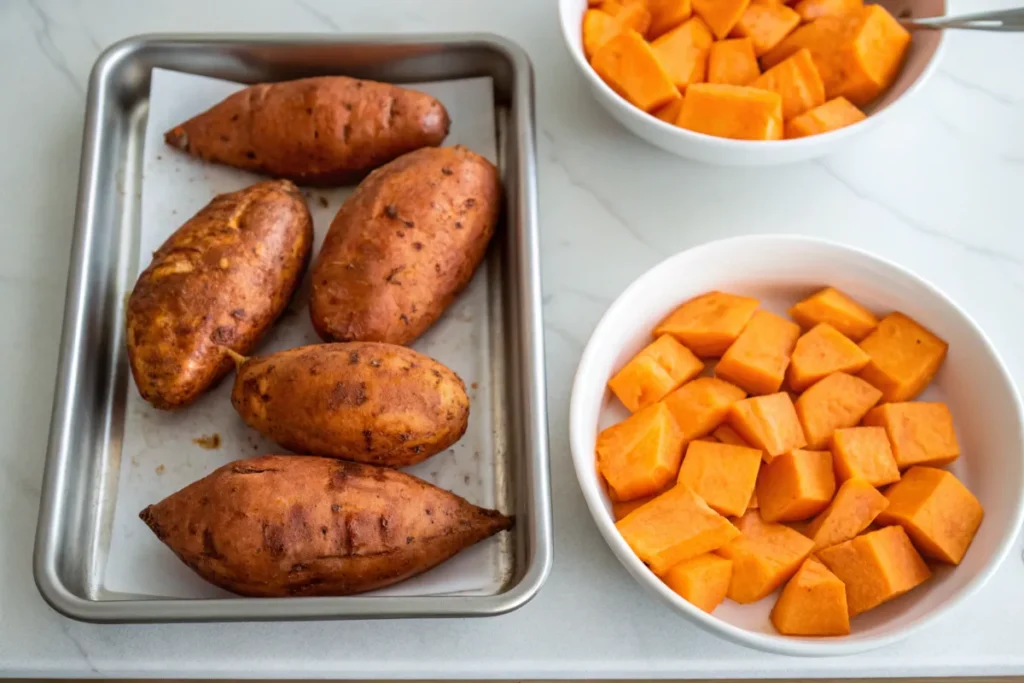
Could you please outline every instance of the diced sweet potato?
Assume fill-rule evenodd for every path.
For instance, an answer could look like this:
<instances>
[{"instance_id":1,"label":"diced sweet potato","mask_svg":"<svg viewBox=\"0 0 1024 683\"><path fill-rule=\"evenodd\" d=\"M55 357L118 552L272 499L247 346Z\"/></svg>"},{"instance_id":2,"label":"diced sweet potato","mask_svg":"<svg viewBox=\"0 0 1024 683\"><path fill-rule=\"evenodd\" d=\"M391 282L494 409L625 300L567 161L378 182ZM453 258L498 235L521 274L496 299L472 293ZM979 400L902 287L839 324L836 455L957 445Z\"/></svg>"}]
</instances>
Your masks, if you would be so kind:
<instances>
[{"instance_id":1,"label":"diced sweet potato","mask_svg":"<svg viewBox=\"0 0 1024 683\"><path fill-rule=\"evenodd\" d=\"M808 50L801 49L763 74L749 85L778 93L782 99L784 120L788 121L824 103L825 99L824 87L815 65Z\"/></svg>"},{"instance_id":2,"label":"diced sweet potato","mask_svg":"<svg viewBox=\"0 0 1024 683\"><path fill-rule=\"evenodd\" d=\"M705 81L708 55L713 39L710 30L699 17L693 17L675 28L670 30L653 42L651 48L673 83L680 91L684 91L690 84Z\"/></svg>"},{"instance_id":3,"label":"diced sweet potato","mask_svg":"<svg viewBox=\"0 0 1024 683\"><path fill-rule=\"evenodd\" d=\"M712 291L687 301L665 318L654 330L655 335L670 334L690 349L700 358L720 357L736 339L752 317L759 304L758 299L716 291Z\"/></svg>"},{"instance_id":4,"label":"diced sweet potato","mask_svg":"<svg viewBox=\"0 0 1024 683\"><path fill-rule=\"evenodd\" d=\"M783 635L804 636L833 636L850 634L850 626L845 586L841 580L816 559L808 558L782 591L771 612L770 619L778 631Z\"/></svg>"},{"instance_id":5,"label":"diced sweet potato","mask_svg":"<svg viewBox=\"0 0 1024 683\"><path fill-rule=\"evenodd\" d=\"M674 486L675 482L672 483L664 489L650 495L626 501L617 501L613 500L612 507L613 518L618 521L626 516L634 510L649 502Z\"/></svg>"},{"instance_id":6,"label":"diced sweet potato","mask_svg":"<svg viewBox=\"0 0 1024 683\"><path fill-rule=\"evenodd\" d=\"M786 392L780 392L772 395L755 397L735 402L730 409L728 415L729 424L746 441L752 446L762 450L765 462L770 463L775 457L794 449L803 448L807 443L792 400Z\"/></svg>"},{"instance_id":7,"label":"diced sweet potato","mask_svg":"<svg viewBox=\"0 0 1024 683\"><path fill-rule=\"evenodd\" d=\"M856 344L826 322L815 326L797 340L787 372L787 384L792 390L800 392L832 373L839 372L855 374L865 367L870 358Z\"/></svg>"},{"instance_id":8,"label":"diced sweet potato","mask_svg":"<svg viewBox=\"0 0 1024 683\"><path fill-rule=\"evenodd\" d=\"M884 402L897 402L908 401L921 393L931 381L944 360L948 349L948 344L925 328L901 313L895 312L885 317L871 334L860 343L860 348L869 355L870 361L858 375L882 391Z\"/></svg>"},{"instance_id":9,"label":"diced sweet potato","mask_svg":"<svg viewBox=\"0 0 1024 683\"><path fill-rule=\"evenodd\" d=\"M681 96L656 110L653 115L664 122L675 125L681 111L683 102L683 97Z\"/></svg>"},{"instance_id":10,"label":"diced sweet potato","mask_svg":"<svg viewBox=\"0 0 1024 683\"><path fill-rule=\"evenodd\" d=\"M790 522L806 520L824 510L832 499L836 489L836 484L831 454L826 451L812 451L795 449L777 457L763 467L757 480L756 489L762 519L767 522Z\"/></svg>"},{"instance_id":11,"label":"diced sweet potato","mask_svg":"<svg viewBox=\"0 0 1024 683\"><path fill-rule=\"evenodd\" d=\"M754 44L755 53L759 56L764 54L774 47L799 25L800 17L797 12L781 3L767 2L752 2L747 8L735 25L730 34L735 37L743 37L750 38Z\"/></svg>"},{"instance_id":12,"label":"diced sweet potato","mask_svg":"<svg viewBox=\"0 0 1024 683\"><path fill-rule=\"evenodd\" d=\"M811 386L796 400L795 407L809 448L817 449L826 447L834 430L856 425L861 419L881 398L881 392L863 380L845 373L838 372L830 375Z\"/></svg>"},{"instance_id":13,"label":"diced sweet potato","mask_svg":"<svg viewBox=\"0 0 1024 683\"><path fill-rule=\"evenodd\" d=\"M738 536L740 532L724 517L715 512L698 496L687 487L677 485L616 523L617 529L637 556L648 565L655 574L663 576L672 566L719 548Z\"/></svg>"},{"instance_id":14,"label":"diced sweet potato","mask_svg":"<svg viewBox=\"0 0 1024 683\"><path fill-rule=\"evenodd\" d=\"M901 480L885 492L890 505L877 517L880 524L898 524L905 530L916 547L924 556L943 562L956 565L962 560L982 521L984 514L983 508L975 496L950 472L929 467L915 466L906 472Z\"/></svg>"},{"instance_id":15,"label":"diced sweet potato","mask_svg":"<svg viewBox=\"0 0 1024 683\"><path fill-rule=\"evenodd\" d=\"M739 386L752 395L772 394L778 392L782 384L792 351L800 334L800 329L798 325L767 311L758 310L736 340L726 351L715 368L716 375Z\"/></svg>"},{"instance_id":16,"label":"diced sweet potato","mask_svg":"<svg viewBox=\"0 0 1024 683\"><path fill-rule=\"evenodd\" d=\"M803 22L809 22L824 16L841 16L859 13L864 7L863 0L801 0L792 6Z\"/></svg>"},{"instance_id":17,"label":"diced sweet potato","mask_svg":"<svg viewBox=\"0 0 1024 683\"><path fill-rule=\"evenodd\" d=\"M732 404L744 398L745 393L739 388L718 378L700 377L689 382L670 394L663 400L663 404L668 408L680 429L683 439L687 442L709 434L724 422L729 409Z\"/></svg>"},{"instance_id":18,"label":"diced sweet potato","mask_svg":"<svg viewBox=\"0 0 1024 683\"><path fill-rule=\"evenodd\" d=\"M677 125L696 132L725 138L751 140L777 140L782 138L783 132L782 105L781 97L776 93L750 87L722 84L699 83L689 87Z\"/></svg>"},{"instance_id":19,"label":"diced sweet potato","mask_svg":"<svg viewBox=\"0 0 1024 683\"><path fill-rule=\"evenodd\" d=\"M747 506L747 511L759 509L760 505L756 493L756 487L755 490L752 494Z\"/></svg>"},{"instance_id":20,"label":"diced sweet potato","mask_svg":"<svg viewBox=\"0 0 1024 683\"><path fill-rule=\"evenodd\" d=\"M740 516L745 512L757 481L761 460L761 451L747 447L705 442L699 440L689 443L677 479L678 483L687 486L707 502L710 507L725 516Z\"/></svg>"},{"instance_id":21,"label":"diced sweet potato","mask_svg":"<svg viewBox=\"0 0 1024 683\"><path fill-rule=\"evenodd\" d=\"M747 85L761 74L754 51L752 39L746 38L739 38L720 41L716 42L711 46L708 58L708 65L707 82L737 85Z\"/></svg>"},{"instance_id":22,"label":"diced sweet potato","mask_svg":"<svg viewBox=\"0 0 1024 683\"><path fill-rule=\"evenodd\" d=\"M741 535L716 551L720 555L733 561L733 572L728 593L728 597L742 604L755 602L770 594L794 574L811 551L813 542L796 531L784 525L764 522L756 509L748 512L735 523Z\"/></svg>"},{"instance_id":23,"label":"diced sweet potato","mask_svg":"<svg viewBox=\"0 0 1024 683\"><path fill-rule=\"evenodd\" d=\"M843 97L837 97L813 109L793 118L786 122L785 129L785 138L793 139L830 132L858 122L866 118L865 114Z\"/></svg>"},{"instance_id":24,"label":"diced sweet potato","mask_svg":"<svg viewBox=\"0 0 1024 683\"><path fill-rule=\"evenodd\" d=\"M829 506L810 522L802 532L814 541L814 551L852 539L866 529L889 504L886 498L871 484L861 479L849 479L841 485Z\"/></svg>"},{"instance_id":25,"label":"diced sweet potato","mask_svg":"<svg viewBox=\"0 0 1024 683\"><path fill-rule=\"evenodd\" d=\"M664 577L664 582L675 592L688 601L709 614L725 599L732 575L732 561L711 553L708 553L671 567Z\"/></svg>"},{"instance_id":26,"label":"diced sweet potato","mask_svg":"<svg viewBox=\"0 0 1024 683\"><path fill-rule=\"evenodd\" d=\"M863 479L877 488L899 480L900 476L885 430L880 427L863 426L837 429L833 432L830 443L836 476L841 483L853 478Z\"/></svg>"},{"instance_id":27,"label":"diced sweet potato","mask_svg":"<svg viewBox=\"0 0 1024 683\"><path fill-rule=\"evenodd\" d=\"M651 25L652 17L648 7L648 0L604 0L600 6L601 10L614 17L624 30L629 29L635 30L642 36L646 36Z\"/></svg>"},{"instance_id":28,"label":"diced sweet potato","mask_svg":"<svg viewBox=\"0 0 1024 683\"><path fill-rule=\"evenodd\" d=\"M623 29L614 17L599 9L589 9L585 11L582 26L582 42L585 56L589 60L600 47L620 33Z\"/></svg>"},{"instance_id":29,"label":"diced sweet potato","mask_svg":"<svg viewBox=\"0 0 1024 683\"><path fill-rule=\"evenodd\" d=\"M902 470L915 465L943 466L951 463L959 457L960 451L950 411L944 403L930 402L910 402L906 403L889 403L874 408L865 415L863 424L884 427L890 442L897 467Z\"/></svg>"},{"instance_id":30,"label":"diced sweet potato","mask_svg":"<svg viewBox=\"0 0 1024 683\"><path fill-rule=\"evenodd\" d=\"M642 350L609 380L609 388L631 412L635 412L656 402L681 385L700 374L705 365L692 352L669 335L662 335Z\"/></svg>"},{"instance_id":31,"label":"diced sweet potato","mask_svg":"<svg viewBox=\"0 0 1024 683\"><path fill-rule=\"evenodd\" d=\"M711 29L716 38L720 40L726 38L749 6L751 0L692 0L693 11L704 20Z\"/></svg>"},{"instance_id":32,"label":"diced sweet potato","mask_svg":"<svg viewBox=\"0 0 1024 683\"><path fill-rule=\"evenodd\" d=\"M733 428L726 424L723 424L712 433L715 438L722 443L732 445L748 447L750 446Z\"/></svg>"},{"instance_id":33,"label":"diced sweet potato","mask_svg":"<svg viewBox=\"0 0 1024 683\"><path fill-rule=\"evenodd\" d=\"M653 40L686 21L691 15L691 0L647 0L647 6L651 15L651 22L648 32L648 37Z\"/></svg>"},{"instance_id":34,"label":"diced sweet potato","mask_svg":"<svg viewBox=\"0 0 1024 683\"><path fill-rule=\"evenodd\" d=\"M635 30L627 30L610 39L595 51L591 64L597 74L614 90L634 105L646 112L651 112L677 98L679 94L671 79L656 57L650 45Z\"/></svg>"},{"instance_id":35,"label":"diced sweet potato","mask_svg":"<svg viewBox=\"0 0 1024 683\"><path fill-rule=\"evenodd\" d=\"M878 320L870 311L835 288L828 287L799 302L789 310L789 314L804 330L808 330L821 323L828 323L845 336L855 342L860 342L878 326Z\"/></svg>"},{"instance_id":36,"label":"diced sweet potato","mask_svg":"<svg viewBox=\"0 0 1024 683\"><path fill-rule=\"evenodd\" d=\"M677 475L684 446L681 432L666 406L659 403L634 414L622 422L604 430L598 436L596 446L598 468L618 501L626 501L653 494L669 485Z\"/></svg>"},{"instance_id":37,"label":"diced sweet potato","mask_svg":"<svg viewBox=\"0 0 1024 683\"><path fill-rule=\"evenodd\" d=\"M795 29L772 49L761 56L762 68L769 69L801 49L808 48L825 83L827 71L831 77L831 70L835 69L834 59L830 59L839 46L847 45L859 21L859 17L833 16L825 16Z\"/></svg>"},{"instance_id":38,"label":"diced sweet potato","mask_svg":"<svg viewBox=\"0 0 1024 683\"><path fill-rule=\"evenodd\" d=\"M890 526L857 537L851 540L818 551L817 556L846 586L849 615L855 616L907 592L929 578L931 573L911 542L903 528L898 526Z\"/></svg>"}]
</instances>

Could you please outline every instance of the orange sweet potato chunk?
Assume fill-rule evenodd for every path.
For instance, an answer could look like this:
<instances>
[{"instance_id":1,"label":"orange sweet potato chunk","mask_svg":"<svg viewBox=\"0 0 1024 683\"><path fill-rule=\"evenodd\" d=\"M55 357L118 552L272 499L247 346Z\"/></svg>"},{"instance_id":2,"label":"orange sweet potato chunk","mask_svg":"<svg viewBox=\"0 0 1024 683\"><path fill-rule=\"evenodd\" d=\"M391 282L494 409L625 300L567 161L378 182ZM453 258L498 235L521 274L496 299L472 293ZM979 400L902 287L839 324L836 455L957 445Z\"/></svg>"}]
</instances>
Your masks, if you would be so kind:
<instances>
[{"instance_id":1,"label":"orange sweet potato chunk","mask_svg":"<svg viewBox=\"0 0 1024 683\"><path fill-rule=\"evenodd\" d=\"M837 97L825 103L787 121L785 127L785 138L793 139L830 132L853 124L865 119L866 115L843 97Z\"/></svg>"},{"instance_id":2,"label":"orange sweet potato chunk","mask_svg":"<svg viewBox=\"0 0 1024 683\"><path fill-rule=\"evenodd\" d=\"M699 83L687 88L687 94L677 125L696 132L726 138L748 140L777 140L783 137L782 98L776 93L750 87L722 84Z\"/></svg>"},{"instance_id":3,"label":"orange sweet potato chunk","mask_svg":"<svg viewBox=\"0 0 1024 683\"><path fill-rule=\"evenodd\" d=\"M722 443L731 445L749 447L749 445L733 428L726 424L724 424L714 430L712 434L716 439Z\"/></svg>"},{"instance_id":4,"label":"orange sweet potato chunk","mask_svg":"<svg viewBox=\"0 0 1024 683\"><path fill-rule=\"evenodd\" d=\"M618 521L626 516L634 510L649 502L674 486L674 481L664 489L650 495L627 501L613 501L612 506L613 520Z\"/></svg>"},{"instance_id":5,"label":"orange sweet potato chunk","mask_svg":"<svg viewBox=\"0 0 1024 683\"><path fill-rule=\"evenodd\" d=\"M885 496L872 485L862 479L848 479L839 488L829 506L810 522L802 532L814 541L814 551L850 540L866 529L889 504Z\"/></svg>"},{"instance_id":6,"label":"orange sweet potato chunk","mask_svg":"<svg viewBox=\"0 0 1024 683\"><path fill-rule=\"evenodd\" d=\"M666 406L659 403L634 414L622 422L604 430L597 437L596 449L599 472L603 476L617 501L626 501L652 494L663 489L673 481L678 472L684 446L681 432Z\"/></svg>"},{"instance_id":7,"label":"orange sweet potato chunk","mask_svg":"<svg viewBox=\"0 0 1024 683\"><path fill-rule=\"evenodd\" d=\"M732 575L732 561L711 553L707 553L672 567L664 576L664 582L675 592L688 601L709 614L725 599Z\"/></svg>"},{"instance_id":8,"label":"orange sweet potato chunk","mask_svg":"<svg viewBox=\"0 0 1024 683\"><path fill-rule=\"evenodd\" d=\"M698 17L693 17L677 27L665 33L651 44L654 53L673 83L680 91L684 91L690 84L704 81L706 77L708 55L713 39L711 32L703 21Z\"/></svg>"},{"instance_id":9,"label":"orange sweet potato chunk","mask_svg":"<svg viewBox=\"0 0 1024 683\"><path fill-rule=\"evenodd\" d=\"M892 447L897 467L902 470L915 465L945 466L959 458L960 451L950 411L944 403L932 402L909 402L905 403L888 403L872 409L863 419L863 424L884 427Z\"/></svg>"},{"instance_id":10,"label":"orange sweet potato chunk","mask_svg":"<svg viewBox=\"0 0 1024 683\"><path fill-rule=\"evenodd\" d=\"M716 38L720 40L726 38L745 12L750 4L751 0L692 0L693 11L704 20L713 32Z\"/></svg>"},{"instance_id":11,"label":"orange sweet potato chunk","mask_svg":"<svg viewBox=\"0 0 1024 683\"><path fill-rule=\"evenodd\" d=\"M760 88L778 93L782 99L784 120L788 121L824 103L825 99L824 87L815 65L808 50L801 49L785 60L771 68L750 84L753 87Z\"/></svg>"},{"instance_id":12,"label":"orange sweet potato chunk","mask_svg":"<svg viewBox=\"0 0 1024 683\"><path fill-rule=\"evenodd\" d=\"M747 8L735 25L730 34L734 37L743 37L750 38L754 44L755 53L759 56L764 54L774 47L799 25L800 17L797 12L783 4L771 2L752 2Z\"/></svg>"},{"instance_id":13,"label":"orange sweet potato chunk","mask_svg":"<svg viewBox=\"0 0 1024 683\"><path fill-rule=\"evenodd\" d=\"M773 48L761 56L762 68L769 69L801 49L809 49L823 80L827 83L835 67L834 55L840 46L847 45L859 22L859 15L854 17L840 16L826 16L796 28Z\"/></svg>"},{"instance_id":14,"label":"orange sweet potato chunk","mask_svg":"<svg viewBox=\"0 0 1024 683\"><path fill-rule=\"evenodd\" d=\"M718 378L700 377L685 384L667 396L663 401L678 425L683 438L687 442L708 435L723 423L731 405L745 397L743 390Z\"/></svg>"},{"instance_id":15,"label":"orange sweet potato chunk","mask_svg":"<svg viewBox=\"0 0 1024 683\"><path fill-rule=\"evenodd\" d=\"M688 445L676 482L687 486L707 502L710 507L725 516L741 516L746 510L757 481L761 460L761 451L752 448L695 440Z\"/></svg>"},{"instance_id":16,"label":"orange sweet potato chunk","mask_svg":"<svg viewBox=\"0 0 1024 683\"><path fill-rule=\"evenodd\" d=\"M720 357L740 334L758 308L759 300L717 291L712 291L687 301L665 318L654 330L655 335L670 334L690 349L700 358Z\"/></svg>"},{"instance_id":17,"label":"orange sweet potato chunk","mask_svg":"<svg viewBox=\"0 0 1024 683\"><path fill-rule=\"evenodd\" d=\"M647 7L651 15L651 22L648 32L648 37L653 40L686 21L691 15L692 8L690 0L647 0Z\"/></svg>"},{"instance_id":18,"label":"orange sweet potato chunk","mask_svg":"<svg viewBox=\"0 0 1024 683\"><path fill-rule=\"evenodd\" d=\"M755 53L752 40L748 38L740 38L718 41L711 46L708 58L708 65L707 82L737 85L747 85L761 74Z\"/></svg>"},{"instance_id":19,"label":"orange sweet potato chunk","mask_svg":"<svg viewBox=\"0 0 1024 683\"><path fill-rule=\"evenodd\" d=\"M907 592L929 578L931 573L911 542L903 528L898 526L890 526L857 537L851 540L818 551L817 556L846 586L849 615L853 617Z\"/></svg>"},{"instance_id":20,"label":"orange sweet potato chunk","mask_svg":"<svg viewBox=\"0 0 1024 683\"><path fill-rule=\"evenodd\" d=\"M591 64L597 74L614 90L631 103L646 112L651 112L679 97L678 91L656 57L650 45L635 30L628 30L615 36L598 48L591 60Z\"/></svg>"},{"instance_id":21,"label":"orange sweet potato chunk","mask_svg":"<svg viewBox=\"0 0 1024 683\"><path fill-rule=\"evenodd\" d=\"M589 60L600 47L620 33L623 29L619 23L610 14L598 9L589 9L585 11L582 26L582 42L585 56Z\"/></svg>"},{"instance_id":22,"label":"orange sweet potato chunk","mask_svg":"<svg viewBox=\"0 0 1024 683\"><path fill-rule=\"evenodd\" d=\"M789 310L789 314L804 330L808 330L821 323L828 323L845 336L855 342L861 341L873 331L878 324L878 319L867 309L835 288L828 287L799 302Z\"/></svg>"},{"instance_id":23,"label":"orange sweet potato chunk","mask_svg":"<svg viewBox=\"0 0 1024 683\"><path fill-rule=\"evenodd\" d=\"M854 478L863 479L874 486L879 487L898 481L900 476L886 432L883 428L870 426L835 429L829 442L834 462L835 474L841 483Z\"/></svg>"},{"instance_id":24,"label":"orange sweet potato chunk","mask_svg":"<svg viewBox=\"0 0 1024 683\"><path fill-rule=\"evenodd\" d=\"M895 312L885 317L871 334L860 343L860 348L870 356L869 363L858 375L882 391L884 402L897 402L908 401L922 392L931 381L944 360L948 349L948 344L930 331L901 313Z\"/></svg>"},{"instance_id":25,"label":"orange sweet potato chunk","mask_svg":"<svg viewBox=\"0 0 1024 683\"><path fill-rule=\"evenodd\" d=\"M733 561L733 572L727 596L741 604L757 602L771 593L794 574L811 551L813 542L796 531L784 525L764 522L756 509L748 512L735 523L741 535L715 552Z\"/></svg>"},{"instance_id":26,"label":"orange sweet potato chunk","mask_svg":"<svg viewBox=\"0 0 1024 683\"><path fill-rule=\"evenodd\" d=\"M765 396L760 396L738 401L730 408L728 415L728 423L750 445L763 451L764 462L769 463L776 457L786 452L806 446L807 442L792 400L786 392L781 392Z\"/></svg>"},{"instance_id":27,"label":"orange sweet potato chunk","mask_svg":"<svg viewBox=\"0 0 1024 683\"><path fill-rule=\"evenodd\" d=\"M797 12L803 22L809 22L820 17L854 15L863 10L863 0L801 0L793 5L793 9Z\"/></svg>"},{"instance_id":28,"label":"orange sweet potato chunk","mask_svg":"<svg viewBox=\"0 0 1024 683\"><path fill-rule=\"evenodd\" d=\"M638 557L648 565L655 574L662 577L672 566L719 548L738 536L740 532L724 517L715 512L698 496L687 487L677 485L616 523L617 528L624 539Z\"/></svg>"},{"instance_id":29,"label":"orange sweet potato chunk","mask_svg":"<svg viewBox=\"0 0 1024 683\"><path fill-rule=\"evenodd\" d=\"M815 326L797 340L786 375L787 383L792 390L800 392L832 373L839 372L855 374L865 367L869 360L868 356L851 340L827 323L822 323Z\"/></svg>"},{"instance_id":30,"label":"orange sweet potato chunk","mask_svg":"<svg viewBox=\"0 0 1024 683\"><path fill-rule=\"evenodd\" d=\"M934 468L915 466L906 472L900 482L889 488L885 495L890 505L877 517L880 524L898 524L905 530L916 547L924 556L946 563L956 565L960 563L982 522L984 514L983 507L974 495L950 472Z\"/></svg>"},{"instance_id":31,"label":"orange sweet potato chunk","mask_svg":"<svg viewBox=\"0 0 1024 683\"><path fill-rule=\"evenodd\" d=\"M827 452L796 449L777 457L763 467L757 481L756 488L761 517L767 522L790 522L806 520L824 510L832 499L836 489L836 483L831 454Z\"/></svg>"},{"instance_id":32,"label":"orange sweet potato chunk","mask_svg":"<svg viewBox=\"0 0 1024 683\"><path fill-rule=\"evenodd\" d=\"M681 111L684 99L681 97L671 101L667 104L656 110L653 114L655 117L674 126Z\"/></svg>"},{"instance_id":33,"label":"orange sweet potato chunk","mask_svg":"<svg viewBox=\"0 0 1024 683\"><path fill-rule=\"evenodd\" d=\"M779 391L796 342L800 334L799 325L767 311L758 310L736 340L726 351L715 368L716 375L742 388L751 395L773 394Z\"/></svg>"},{"instance_id":34,"label":"orange sweet potato chunk","mask_svg":"<svg viewBox=\"0 0 1024 683\"><path fill-rule=\"evenodd\" d=\"M623 29L631 29L636 31L642 36L647 36L652 20L652 16L648 6L647 0L604 0L598 8L614 17Z\"/></svg>"},{"instance_id":35,"label":"orange sweet potato chunk","mask_svg":"<svg viewBox=\"0 0 1024 683\"><path fill-rule=\"evenodd\" d=\"M635 412L656 402L681 385L700 374L705 365L692 352L669 335L662 335L642 350L609 380L609 388L631 412Z\"/></svg>"},{"instance_id":36,"label":"orange sweet potato chunk","mask_svg":"<svg viewBox=\"0 0 1024 683\"><path fill-rule=\"evenodd\" d=\"M833 636L850 634L850 626L845 584L815 558L808 558L782 591L770 614L771 622L781 634L797 636Z\"/></svg>"},{"instance_id":37,"label":"orange sweet potato chunk","mask_svg":"<svg viewBox=\"0 0 1024 683\"><path fill-rule=\"evenodd\" d=\"M834 430L855 426L861 419L881 398L881 392L863 380L842 372L836 372L821 380L810 387L796 400L795 408L809 448L818 449L826 447Z\"/></svg>"}]
</instances>

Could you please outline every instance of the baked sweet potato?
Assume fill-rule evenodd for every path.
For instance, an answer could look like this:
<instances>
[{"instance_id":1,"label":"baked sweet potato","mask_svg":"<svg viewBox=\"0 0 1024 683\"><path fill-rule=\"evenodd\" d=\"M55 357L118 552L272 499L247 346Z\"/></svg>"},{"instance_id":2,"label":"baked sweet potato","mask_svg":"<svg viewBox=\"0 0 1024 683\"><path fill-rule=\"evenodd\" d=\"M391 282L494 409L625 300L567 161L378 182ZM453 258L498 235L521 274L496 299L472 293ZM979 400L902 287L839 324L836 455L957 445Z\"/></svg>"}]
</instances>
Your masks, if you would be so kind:
<instances>
[{"instance_id":1,"label":"baked sweet potato","mask_svg":"<svg viewBox=\"0 0 1024 683\"><path fill-rule=\"evenodd\" d=\"M469 402L462 380L445 366L413 350L389 344L357 342L306 346L287 350L266 357L250 359L239 366L232 394L232 404L247 424L291 451L395 467L413 465L449 447L464 435L469 415Z\"/></svg>"},{"instance_id":2,"label":"baked sweet potato","mask_svg":"<svg viewBox=\"0 0 1024 683\"><path fill-rule=\"evenodd\" d=\"M270 455L230 463L140 513L141 520L186 564L207 581L240 595L265 597L347 595L391 585L432 568L479 541L512 527L513 520L497 511L480 508L455 495L409 475L394 470L315 457Z\"/></svg>"},{"instance_id":3,"label":"baked sweet potato","mask_svg":"<svg viewBox=\"0 0 1024 683\"><path fill-rule=\"evenodd\" d=\"M255 85L235 93L208 110L166 132L166 143L204 160L287 179L306 185L343 185L358 179L371 170L419 147L439 145L449 132L450 118L442 103L429 95L389 84L336 76Z\"/></svg>"},{"instance_id":4,"label":"baked sweet potato","mask_svg":"<svg viewBox=\"0 0 1024 683\"><path fill-rule=\"evenodd\" d=\"M468 283L483 258L497 222L502 197L498 170L486 159L461 146L449 148L427 148L412 152L373 172L343 204L332 223L313 268L310 309L313 326L325 341L375 341L408 345L433 323Z\"/></svg>"},{"instance_id":5,"label":"baked sweet potato","mask_svg":"<svg viewBox=\"0 0 1024 683\"><path fill-rule=\"evenodd\" d=\"M167 409L188 405L233 367L225 348L246 355L284 310L295 290L309 261L313 237L312 220L300 191L289 181L268 181L216 197L174 233L154 254L152 262L139 277L127 303L127 345L131 370L142 397L158 408Z\"/></svg>"}]
</instances>

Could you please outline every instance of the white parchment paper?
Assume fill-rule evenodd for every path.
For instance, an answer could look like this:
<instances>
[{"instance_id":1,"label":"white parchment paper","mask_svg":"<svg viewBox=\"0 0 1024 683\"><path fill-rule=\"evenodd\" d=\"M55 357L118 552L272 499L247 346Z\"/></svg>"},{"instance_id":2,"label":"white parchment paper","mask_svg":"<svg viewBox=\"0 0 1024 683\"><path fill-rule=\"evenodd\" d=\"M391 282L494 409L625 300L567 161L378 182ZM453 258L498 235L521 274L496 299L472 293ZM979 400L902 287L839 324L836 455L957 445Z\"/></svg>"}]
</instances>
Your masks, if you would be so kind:
<instances>
[{"instance_id":1,"label":"white parchment paper","mask_svg":"<svg viewBox=\"0 0 1024 683\"><path fill-rule=\"evenodd\" d=\"M136 595L188 598L226 597L231 595L204 582L176 558L138 517L138 512L233 459L285 451L246 426L230 406L232 375L190 407L173 412L158 411L141 399L134 384L129 382L122 446L120 478L104 581L106 591ZM200 162L164 145L163 133L245 86L236 83L154 68L145 140L138 273L148 265L152 253L184 222L218 194L239 189L265 178L241 171ZM468 288L437 324L412 346L448 365L464 379L472 402L468 432L458 444L407 471L484 506L495 507L496 501L489 340L489 307L487 267L484 263ZM500 538L491 538L427 573L374 594L411 595L496 593L510 568L504 564ZM436 97L447 107L453 121L445 145L463 144L497 164L496 127L490 78L417 84L413 87ZM259 355L319 341L308 316L309 275L289 308L255 353ZM352 188L306 191L314 223L316 254L331 220Z\"/></svg>"}]
</instances>

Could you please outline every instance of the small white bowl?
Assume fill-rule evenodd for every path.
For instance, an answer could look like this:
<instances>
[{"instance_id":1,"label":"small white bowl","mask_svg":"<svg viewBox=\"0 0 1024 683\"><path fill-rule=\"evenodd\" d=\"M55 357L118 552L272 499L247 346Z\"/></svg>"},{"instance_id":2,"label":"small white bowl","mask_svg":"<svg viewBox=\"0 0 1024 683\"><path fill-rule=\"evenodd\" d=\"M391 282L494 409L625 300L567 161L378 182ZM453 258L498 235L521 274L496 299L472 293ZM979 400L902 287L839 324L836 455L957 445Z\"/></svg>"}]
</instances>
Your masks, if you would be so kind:
<instances>
[{"instance_id":1,"label":"small white bowl","mask_svg":"<svg viewBox=\"0 0 1024 683\"><path fill-rule=\"evenodd\" d=\"M582 48L582 20L588 0L559 0L560 19L563 36L574 61L589 84L597 101L617 120L633 133L652 144L676 155L712 164L730 166L752 166L775 165L810 159L830 153L844 142L875 125L893 110L896 103L902 103L925 82L935 69L944 44L943 31L917 31L913 35L907 57L897 80L883 96L865 110L869 117L859 123L831 132L799 139L775 141L744 141L715 137L676 127L638 109L614 92L594 71L587 61ZM928 17L945 15L947 0L882 0L881 4L896 16Z\"/></svg>"},{"instance_id":2,"label":"small white bowl","mask_svg":"<svg viewBox=\"0 0 1024 683\"><path fill-rule=\"evenodd\" d=\"M575 470L586 501L601 534L618 559L643 587L704 629L745 645L772 652L806 656L847 654L885 645L903 638L937 618L977 591L993 574L1010 550L1024 515L1024 407L1005 366L987 338L966 313L933 286L887 260L847 246L799 236L746 236L709 243L672 256L638 278L610 307L597 326L581 358L572 391L570 411L570 441ZM595 463L595 439L599 430L622 419L627 413L606 388L607 380L651 339L650 332L657 322L687 299L714 289L758 297L766 309L783 314L791 304L826 285L835 286L878 313L901 310L949 342L948 358L922 399L946 401L953 415L963 455L950 467L985 507L985 519L959 567L936 567L934 578L909 593L853 619L851 635L833 638L799 638L777 635L767 618L777 594L749 606L727 601L709 616L668 589L634 554L614 527L611 505L598 479Z\"/></svg>"}]
</instances>

